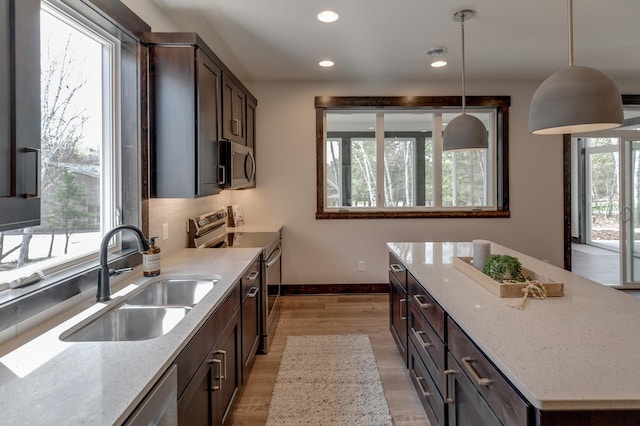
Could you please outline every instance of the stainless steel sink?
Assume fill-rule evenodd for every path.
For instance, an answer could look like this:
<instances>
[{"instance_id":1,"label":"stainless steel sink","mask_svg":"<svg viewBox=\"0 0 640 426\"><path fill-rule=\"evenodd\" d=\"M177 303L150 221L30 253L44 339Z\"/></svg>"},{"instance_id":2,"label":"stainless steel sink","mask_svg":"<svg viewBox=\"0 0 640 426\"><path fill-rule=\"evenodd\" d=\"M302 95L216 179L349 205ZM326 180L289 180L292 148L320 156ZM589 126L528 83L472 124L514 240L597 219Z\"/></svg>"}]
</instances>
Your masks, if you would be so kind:
<instances>
[{"instance_id":1,"label":"stainless steel sink","mask_svg":"<svg viewBox=\"0 0 640 426\"><path fill-rule=\"evenodd\" d=\"M126 302L127 305L159 306L193 306L205 297L214 287L218 280L214 279L203 280L199 279L163 279L151 283L139 293L130 298Z\"/></svg>"},{"instance_id":2,"label":"stainless steel sink","mask_svg":"<svg viewBox=\"0 0 640 426\"><path fill-rule=\"evenodd\" d=\"M74 342L97 341L136 341L152 339L166 334L178 324L192 308L188 307L137 307L124 305L118 309L111 310L88 323L72 333L66 332L61 335L60 340Z\"/></svg>"}]
</instances>

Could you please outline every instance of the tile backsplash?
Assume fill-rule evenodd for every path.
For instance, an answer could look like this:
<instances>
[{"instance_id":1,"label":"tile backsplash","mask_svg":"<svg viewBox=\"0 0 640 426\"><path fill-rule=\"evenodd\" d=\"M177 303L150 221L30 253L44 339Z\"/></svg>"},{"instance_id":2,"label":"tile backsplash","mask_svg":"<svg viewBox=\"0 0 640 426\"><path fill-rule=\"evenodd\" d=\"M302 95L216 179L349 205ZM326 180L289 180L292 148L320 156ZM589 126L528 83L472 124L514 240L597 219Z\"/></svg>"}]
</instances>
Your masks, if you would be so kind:
<instances>
[{"instance_id":1,"label":"tile backsplash","mask_svg":"<svg viewBox=\"0 0 640 426\"><path fill-rule=\"evenodd\" d=\"M149 237L157 237L156 241L162 251L163 255L168 255L186 247L187 243L187 219L193 217L221 209L230 204L230 193L223 191L220 194L196 199L159 199L155 198L149 200ZM163 241L163 224L168 224L169 230L169 238Z\"/></svg>"}]
</instances>

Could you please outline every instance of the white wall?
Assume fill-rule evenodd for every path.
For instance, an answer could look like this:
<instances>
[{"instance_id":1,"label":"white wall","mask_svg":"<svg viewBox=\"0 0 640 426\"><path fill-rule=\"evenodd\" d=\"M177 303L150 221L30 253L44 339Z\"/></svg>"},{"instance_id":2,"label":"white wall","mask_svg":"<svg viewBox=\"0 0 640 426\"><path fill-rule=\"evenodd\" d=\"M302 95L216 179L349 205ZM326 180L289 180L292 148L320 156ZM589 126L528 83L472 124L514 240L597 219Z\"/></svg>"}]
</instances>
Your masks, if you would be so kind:
<instances>
[{"instance_id":1,"label":"white wall","mask_svg":"<svg viewBox=\"0 0 640 426\"><path fill-rule=\"evenodd\" d=\"M283 278L286 283L377 283L387 281L385 241L463 241L479 238L490 239L562 267L563 261L562 137L558 136L533 136L528 133L528 112L530 99L539 82L503 82L488 83L468 82L468 95L511 95L509 146L510 174L510 201L511 219L388 219L366 220L316 220L316 153L314 96L353 96L454 95L460 92L459 81L449 83L353 82L334 83L320 82L256 82L255 94L259 101L257 120L258 138L256 156L258 164L258 188L233 194L233 201L244 206L247 223L278 222L284 223L284 267ZM358 260L366 261L366 272L357 272Z\"/></svg>"},{"instance_id":2,"label":"white wall","mask_svg":"<svg viewBox=\"0 0 640 426\"><path fill-rule=\"evenodd\" d=\"M198 200L151 200L151 234L161 235L161 223L169 223L171 235L169 241L159 243L171 252L185 245L186 237L182 232L186 218L214 210L230 203L243 205L247 224L284 223L284 261L283 279L285 283L382 283L387 281L387 257L385 241L463 241L479 238L492 240L559 266L563 266L563 199L562 136L533 136L528 133L529 102L540 81L467 82L468 95L511 95L509 147L510 205L511 219L388 219L366 220L316 220L315 119L314 96L349 96L454 95L460 93L459 79L449 82L244 82L258 99L257 135L258 188L244 191L225 191L220 195ZM154 31L193 31L184 19L170 19L149 0L123 0L129 7L151 25ZM244 73L220 36L213 32L199 34L242 80ZM640 81L620 85L622 93L640 93ZM366 272L357 272L357 263L360 259L366 261Z\"/></svg>"}]
</instances>

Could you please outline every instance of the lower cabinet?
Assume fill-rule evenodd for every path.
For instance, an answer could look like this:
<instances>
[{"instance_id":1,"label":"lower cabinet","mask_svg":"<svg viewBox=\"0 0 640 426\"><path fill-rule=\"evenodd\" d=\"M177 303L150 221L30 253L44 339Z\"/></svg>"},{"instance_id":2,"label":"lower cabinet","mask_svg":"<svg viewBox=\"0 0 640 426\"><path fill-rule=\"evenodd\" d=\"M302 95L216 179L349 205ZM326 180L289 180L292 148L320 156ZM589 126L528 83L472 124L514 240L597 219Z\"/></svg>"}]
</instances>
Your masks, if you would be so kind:
<instances>
[{"instance_id":1,"label":"lower cabinet","mask_svg":"<svg viewBox=\"0 0 640 426\"><path fill-rule=\"evenodd\" d=\"M243 297L241 309L242 311L242 337L241 341L242 383L246 385L260 342L260 321L261 317L260 312L261 283L260 262L258 259L244 275L242 279L242 289Z\"/></svg>"},{"instance_id":2,"label":"lower cabinet","mask_svg":"<svg viewBox=\"0 0 640 426\"><path fill-rule=\"evenodd\" d=\"M424 361L415 345L413 341L410 341L409 348L409 370L411 379L417 391L419 398L423 405L431 423L435 425L442 425L446 424L446 415L445 404L436 384L429 373Z\"/></svg>"},{"instance_id":3,"label":"lower cabinet","mask_svg":"<svg viewBox=\"0 0 640 426\"><path fill-rule=\"evenodd\" d=\"M238 281L225 299L199 330L175 360L178 370L178 425L223 425L240 386L242 365L240 360L241 348L240 283Z\"/></svg>"},{"instance_id":4,"label":"lower cabinet","mask_svg":"<svg viewBox=\"0 0 640 426\"><path fill-rule=\"evenodd\" d=\"M406 365L407 361L407 294L405 290L396 279L390 271L389 276L390 310L389 308L390 320L390 330L393 337Z\"/></svg>"}]
</instances>

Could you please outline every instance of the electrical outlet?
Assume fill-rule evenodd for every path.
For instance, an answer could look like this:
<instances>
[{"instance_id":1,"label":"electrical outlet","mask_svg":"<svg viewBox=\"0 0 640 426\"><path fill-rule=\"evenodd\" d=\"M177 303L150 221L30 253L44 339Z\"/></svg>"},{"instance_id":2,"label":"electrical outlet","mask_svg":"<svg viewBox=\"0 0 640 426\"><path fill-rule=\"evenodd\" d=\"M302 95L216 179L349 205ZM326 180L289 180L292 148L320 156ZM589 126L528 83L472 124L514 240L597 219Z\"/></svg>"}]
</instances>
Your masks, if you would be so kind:
<instances>
[{"instance_id":1,"label":"electrical outlet","mask_svg":"<svg viewBox=\"0 0 640 426\"><path fill-rule=\"evenodd\" d=\"M162 226L162 230L163 240L168 240L169 236L169 228L168 223L164 223Z\"/></svg>"},{"instance_id":2,"label":"electrical outlet","mask_svg":"<svg viewBox=\"0 0 640 426\"><path fill-rule=\"evenodd\" d=\"M365 271L365 262L363 261L358 261L358 271L361 272Z\"/></svg>"}]
</instances>

